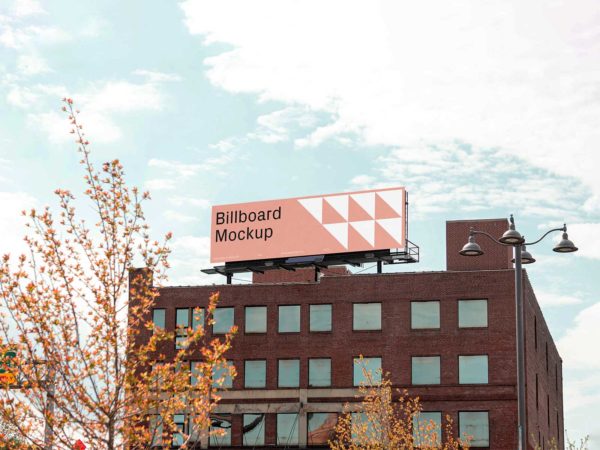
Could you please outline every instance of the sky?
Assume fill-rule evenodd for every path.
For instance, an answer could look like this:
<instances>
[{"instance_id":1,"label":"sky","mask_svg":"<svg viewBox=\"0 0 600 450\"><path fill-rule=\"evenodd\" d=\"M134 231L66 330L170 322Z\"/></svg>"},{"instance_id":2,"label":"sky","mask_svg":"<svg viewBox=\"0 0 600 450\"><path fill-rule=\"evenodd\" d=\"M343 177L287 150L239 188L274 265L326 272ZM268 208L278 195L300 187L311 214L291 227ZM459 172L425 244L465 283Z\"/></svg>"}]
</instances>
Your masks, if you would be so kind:
<instances>
[{"instance_id":1,"label":"sky","mask_svg":"<svg viewBox=\"0 0 600 450\"><path fill-rule=\"evenodd\" d=\"M529 249L538 261L527 270L564 363L565 426L571 439L590 434L593 448L600 449L600 293L600 11L596 0L400 1L309 0L131 1L0 0L0 252L19 252L23 233L21 209L57 204L52 193L58 186L82 192L79 156L60 108L63 95L75 98L97 163L116 158L122 160L130 183L151 191L153 199L145 210L156 236L173 231L171 284L222 283L220 279L201 275L200 269L208 267L210 205L392 186L406 186L410 198L409 239L421 247L421 263L386 270L445 270L445 220L506 217L514 212L518 229L531 240L565 221L579 252L567 255L553 254L551 238Z\"/></svg>"}]
</instances>

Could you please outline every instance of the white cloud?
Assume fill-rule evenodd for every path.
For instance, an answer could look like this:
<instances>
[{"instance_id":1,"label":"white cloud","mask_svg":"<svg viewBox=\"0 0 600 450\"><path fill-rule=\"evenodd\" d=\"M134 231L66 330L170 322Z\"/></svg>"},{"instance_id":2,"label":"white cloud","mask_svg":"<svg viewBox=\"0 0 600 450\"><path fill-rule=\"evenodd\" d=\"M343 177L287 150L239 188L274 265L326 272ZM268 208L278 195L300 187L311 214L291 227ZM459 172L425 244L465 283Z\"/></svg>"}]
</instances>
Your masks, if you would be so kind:
<instances>
[{"instance_id":1,"label":"white cloud","mask_svg":"<svg viewBox=\"0 0 600 450\"><path fill-rule=\"evenodd\" d=\"M178 75L169 73L165 73L153 71L140 69L133 71L134 75L145 77L148 81L153 82L181 81L181 77Z\"/></svg>"},{"instance_id":2,"label":"white cloud","mask_svg":"<svg viewBox=\"0 0 600 450\"><path fill-rule=\"evenodd\" d=\"M18 71L27 76L50 72L51 70L46 62L43 58L38 55L32 54L27 55L23 55L19 56L17 63Z\"/></svg>"},{"instance_id":3,"label":"white cloud","mask_svg":"<svg viewBox=\"0 0 600 450\"><path fill-rule=\"evenodd\" d=\"M174 285L192 285L207 284L210 282L222 282L213 276L206 275L201 272L201 269L211 267L210 261L210 241L209 237L200 237L187 235L187 236L176 237L171 245L172 253L169 259L171 265L171 269L169 275L169 284Z\"/></svg>"},{"instance_id":4,"label":"white cloud","mask_svg":"<svg viewBox=\"0 0 600 450\"><path fill-rule=\"evenodd\" d=\"M569 224L567 228L569 237L579 249L574 255L584 257L596 259L600 259L600 239L597 238L600 236L600 223L572 223L574 224ZM557 240L561 238L560 234L556 239Z\"/></svg>"},{"instance_id":5,"label":"white cloud","mask_svg":"<svg viewBox=\"0 0 600 450\"><path fill-rule=\"evenodd\" d=\"M0 234L0 255L10 253L12 257L17 257L19 254L26 253L26 247L22 239L25 234L25 218L20 214L24 210L28 210L36 205L36 200L27 193L19 192L0 192L0 203L2 207L0 210L0 229L3 231Z\"/></svg>"},{"instance_id":6,"label":"white cloud","mask_svg":"<svg viewBox=\"0 0 600 450\"><path fill-rule=\"evenodd\" d=\"M155 179L151 179L147 180L144 184L145 188L151 191L166 190L174 190L176 186L175 185L175 181L172 179L159 178Z\"/></svg>"},{"instance_id":7,"label":"white cloud","mask_svg":"<svg viewBox=\"0 0 600 450\"><path fill-rule=\"evenodd\" d=\"M169 198L169 202L175 206L197 207L201 209L208 209L211 205L211 201L201 198L188 197L178 196L174 196Z\"/></svg>"},{"instance_id":8,"label":"white cloud","mask_svg":"<svg viewBox=\"0 0 600 450\"><path fill-rule=\"evenodd\" d=\"M600 102L596 101L599 82L600 23L595 0L559 0L549 3L496 0L484 2L461 1L449 2L427 1L415 2L325 1L260 0L253 2L230 0L211 2L188 0L181 3L190 33L203 35L206 43L223 42L234 47L205 60L208 78L217 86L234 93L256 93L261 101L274 100L328 113L334 120L298 142L298 146L316 145L335 136L358 133L365 144L407 146L458 139L475 145L502 148L530 163L565 176L574 176L590 186L597 196L600 192L600 179L595 170L600 164L600 130L596 124L600 113Z\"/></svg>"},{"instance_id":9,"label":"white cloud","mask_svg":"<svg viewBox=\"0 0 600 450\"><path fill-rule=\"evenodd\" d=\"M164 211L164 217L170 221L174 221L182 223L189 223L196 222L200 219L196 216L188 215L177 211L169 210Z\"/></svg>"},{"instance_id":10,"label":"white cloud","mask_svg":"<svg viewBox=\"0 0 600 450\"><path fill-rule=\"evenodd\" d=\"M12 11L15 16L19 17L23 17L42 14L45 14L46 12L42 6L39 1L33 0L14 0Z\"/></svg>"},{"instance_id":11,"label":"white cloud","mask_svg":"<svg viewBox=\"0 0 600 450\"><path fill-rule=\"evenodd\" d=\"M536 297L539 303L542 308L548 307L552 307L567 306L581 304L583 301L581 297L577 295L562 294L555 292L545 291L540 289L536 289Z\"/></svg>"},{"instance_id":12,"label":"white cloud","mask_svg":"<svg viewBox=\"0 0 600 450\"><path fill-rule=\"evenodd\" d=\"M567 331L565 335L559 340L557 344L566 366L572 369L600 369L600 350L597 343L600 342L600 328L598 325L600 322L600 302L597 303L585 308L576 316L573 327Z\"/></svg>"},{"instance_id":13,"label":"white cloud","mask_svg":"<svg viewBox=\"0 0 600 450\"><path fill-rule=\"evenodd\" d=\"M257 130L249 134L247 138L256 139L266 143L274 143L286 141L290 140L290 131L298 127L302 128L313 127L316 123L316 117L307 108L295 107L291 106L262 115L257 118Z\"/></svg>"}]
</instances>

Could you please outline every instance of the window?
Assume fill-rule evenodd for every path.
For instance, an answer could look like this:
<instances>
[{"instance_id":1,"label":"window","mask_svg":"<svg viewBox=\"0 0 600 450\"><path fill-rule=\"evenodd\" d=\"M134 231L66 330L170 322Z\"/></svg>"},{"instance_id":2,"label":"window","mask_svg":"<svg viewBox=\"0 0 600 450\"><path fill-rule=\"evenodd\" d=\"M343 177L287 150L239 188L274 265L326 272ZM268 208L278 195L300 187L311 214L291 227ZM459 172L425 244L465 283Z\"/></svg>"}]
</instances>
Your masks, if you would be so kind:
<instances>
[{"instance_id":1,"label":"window","mask_svg":"<svg viewBox=\"0 0 600 450\"><path fill-rule=\"evenodd\" d=\"M378 384L377 383L381 382L381 357L366 357L361 360L361 358L354 358L354 386Z\"/></svg>"},{"instance_id":2,"label":"window","mask_svg":"<svg viewBox=\"0 0 600 450\"><path fill-rule=\"evenodd\" d=\"M337 413L307 413L308 431L307 441L308 445L324 445L328 443L328 440L333 440L338 417Z\"/></svg>"},{"instance_id":3,"label":"window","mask_svg":"<svg viewBox=\"0 0 600 450\"><path fill-rule=\"evenodd\" d=\"M279 306L278 313L279 311L278 331L282 333L295 332L300 332L300 305L292 305L290 306Z\"/></svg>"},{"instance_id":4,"label":"window","mask_svg":"<svg viewBox=\"0 0 600 450\"><path fill-rule=\"evenodd\" d=\"M244 374L245 378L244 386L247 388L264 388L266 385L266 360L245 360Z\"/></svg>"},{"instance_id":5,"label":"window","mask_svg":"<svg viewBox=\"0 0 600 450\"><path fill-rule=\"evenodd\" d=\"M294 413L286 413L282 414L277 414L277 445L298 445L298 414Z\"/></svg>"},{"instance_id":6,"label":"window","mask_svg":"<svg viewBox=\"0 0 600 450\"><path fill-rule=\"evenodd\" d=\"M186 433L185 426L185 414L174 414L173 421L176 431L173 432L172 439L172 447L181 447L184 443L184 433Z\"/></svg>"},{"instance_id":7,"label":"window","mask_svg":"<svg viewBox=\"0 0 600 450\"><path fill-rule=\"evenodd\" d=\"M234 367L234 363L231 361L225 361L224 364L213 366L212 375L212 386L217 388L226 389L233 387L233 378L231 371ZM192 386L197 385L196 375L199 374L202 369L202 362L193 360L191 370L192 377L191 382Z\"/></svg>"},{"instance_id":8,"label":"window","mask_svg":"<svg viewBox=\"0 0 600 450\"><path fill-rule=\"evenodd\" d=\"M300 359L291 359L287 360L278 360L278 387L299 387L299 367Z\"/></svg>"},{"instance_id":9,"label":"window","mask_svg":"<svg viewBox=\"0 0 600 450\"><path fill-rule=\"evenodd\" d=\"M151 447L158 447L162 446L163 440L163 423L161 415L151 415L149 423L149 432L152 433Z\"/></svg>"},{"instance_id":10,"label":"window","mask_svg":"<svg viewBox=\"0 0 600 450\"><path fill-rule=\"evenodd\" d=\"M154 309L153 312L153 325L156 329L157 328L165 329L165 321L166 323L165 316L166 310L164 309Z\"/></svg>"},{"instance_id":11,"label":"window","mask_svg":"<svg viewBox=\"0 0 600 450\"><path fill-rule=\"evenodd\" d=\"M251 307L245 307L245 333L267 333L267 306L253 306Z\"/></svg>"},{"instance_id":12,"label":"window","mask_svg":"<svg viewBox=\"0 0 600 450\"><path fill-rule=\"evenodd\" d=\"M190 322L193 330L197 330L200 326L204 326L204 308L178 308L176 311L176 348L178 349L185 348L186 342L188 335L188 329L190 326Z\"/></svg>"},{"instance_id":13,"label":"window","mask_svg":"<svg viewBox=\"0 0 600 450\"><path fill-rule=\"evenodd\" d=\"M458 304L459 328L479 327L487 327L488 325L487 300L459 300Z\"/></svg>"},{"instance_id":14,"label":"window","mask_svg":"<svg viewBox=\"0 0 600 450\"><path fill-rule=\"evenodd\" d=\"M471 437L470 446L473 447L489 447L489 422L488 411L483 412L459 412L459 435L462 439L466 436Z\"/></svg>"},{"instance_id":15,"label":"window","mask_svg":"<svg viewBox=\"0 0 600 450\"><path fill-rule=\"evenodd\" d=\"M211 424L210 429L211 433L209 437L209 446L213 447L230 446L231 444L231 414L211 414ZM212 431L217 432L217 434L213 434Z\"/></svg>"},{"instance_id":16,"label":"window","mask_svg":"<svg viewBox=\"0 0 600 450\"><path fill-rule=\"evenodd\" d=\"M189 320L189 307L184 309L176 309L176 349L180 349L185 348L186 344L187 336L187 329L190 323Z\"/></svg>"},{"instance_id":17,"label":"window","mask_svg":"<svg viewBox=\"0 0 600 450\"><path fill-rule=\"evenodd\" d=\"M213 334L224 334L229 332L234 325L234 307L224 307L222 308L215 308L214 315Z\"/></svg>"},{"instance_id":18,"label":"window","mask_svg":"<svg viewBox=\"0 0 600 450\"><path fill-rule=\"evenodd\" d=\"M358 304L353 304L353 330L381 330L381 303L360 303Z\"/></svg>"},{"instance_id":19,"label":"window","mask_svg":"<svg viewBox=\"0 0 600 450\"><path fill-rule=\"evenodd\" d=\"M326 387L331 386L331 358L310 358L309 361L309 387Z\"/></svg>"},{"instance_id":20,"label":"window","mask_svg":"<svg viewBox=\"0 0 600 450\"><path fill-rule=\"evenodd\" d=\"M310 305L310 332L324 332L332 330L332 304L325 304L323 305Z\"/></svg>"},{"instance_id":21,"label":"window","mask_svg":"<svg viewBox=\"0 0 600 450\"><path fill-rule=\"evenodd\" d=\"M411 304L411 329L431 329L440 328L440 308L439 301L413 301Z\"/></svg>"},{"instance_id":22,"label":"window","mask_svg":"<svg viewBox=\"0 0 600 450\"><path fill-rule=\"evenodd\" d=\"M416 385L427 384L440 384L440 356L424 356L422 357L412 357L412 384Z\"/></svg>"},{"instance_id":23,"label":"window","mask_svg":"<svg viewBox=\"0 0 600 450\"><path fill-rule=\"evenodd\" d=\"M488 383L488 355L479 355L467 356L461 355L459 358L459 384L483 384Z\"/></svg>"},{"instance_id":24,"label":"window","mask_svg":"<svg viewBox=\"0 0 600 450\"><path fill-rule=\"evenodd\" d=\"M351 437L352 443L370 448L378 448L382 440L380 434L381 424L371 421L365 412L353 412L351 415Z\"/></svg>"},{"instance_id":25,"label":"window","mask_svg":"<svg viewBox=\"0 0 600 450\"><path fill-rule=\"evenodd\" d=\"M243 446L249 446L264 445L265 427L264 428L265 418L264 414L243 414Z\"/></svg>"},{"instance_id":26,"label":"window","mask_svg":"<svg viewBox=\"0 0 600 450\"><path fill-rule=\"evenodd\" d=\"M413 417L413 435L415 446L418 447L432 448L433 447L438 448L441 444L441 438L442 434L441 429L441 412L421 412Z\"/></svg>"}]
</instances>

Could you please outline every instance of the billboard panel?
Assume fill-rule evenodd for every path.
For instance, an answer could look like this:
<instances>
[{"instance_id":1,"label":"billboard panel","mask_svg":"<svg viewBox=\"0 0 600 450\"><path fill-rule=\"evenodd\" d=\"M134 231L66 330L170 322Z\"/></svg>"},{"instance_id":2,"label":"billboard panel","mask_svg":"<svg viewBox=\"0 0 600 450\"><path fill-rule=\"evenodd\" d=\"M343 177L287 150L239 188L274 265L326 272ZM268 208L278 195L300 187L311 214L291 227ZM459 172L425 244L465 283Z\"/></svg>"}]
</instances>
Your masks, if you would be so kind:
<instances>
[{"instance_id":1,"label":"billboard panel","mask_svg":"<svg viewBox=\"0 0 600 450\"><path fill-rule=\"evenodd\" d=\"M211 262L231 262L294 257L299 256L343 253L387 249L404 249L406 244L406 192L403 187L326 195L213 206L211 224Z\"/></svg>"}]
</instances>

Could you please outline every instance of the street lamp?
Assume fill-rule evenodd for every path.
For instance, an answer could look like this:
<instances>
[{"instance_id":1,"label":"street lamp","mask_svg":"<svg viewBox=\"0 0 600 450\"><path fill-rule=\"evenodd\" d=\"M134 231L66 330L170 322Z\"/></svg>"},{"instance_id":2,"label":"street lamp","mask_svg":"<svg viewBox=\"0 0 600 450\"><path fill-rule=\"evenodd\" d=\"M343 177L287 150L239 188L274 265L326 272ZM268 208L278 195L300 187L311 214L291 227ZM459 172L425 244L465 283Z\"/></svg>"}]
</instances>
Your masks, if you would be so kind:
<instances>
[{"instance_id":1,"label":"street lamp","mask_svg":"<svg viewBox=\"0 0 600 450\"><path fill-rule=\"evenodd\" d=\"M524 326L524 314L522 284L522 264L530 264L536 261L526 247L537 244L552 232L563 231L561 240L552 250L559 253L570 253L579 250L568 237L566 223L562 227L549 230L537 240L532 242L525 242L525 238L515 229L514 219L511 213L509 229L497 240L486 232L470 229L468 241L459 253L464 256L482 256L484 252L475 240L475 235L484 235L496 244L514 247L514 257L512 261L515 265L515 298L516 320L517 361L518 411L518 450L527 450L526 417L525 413L526 397L525 391Z\"/></svg>"}]
</instances>

